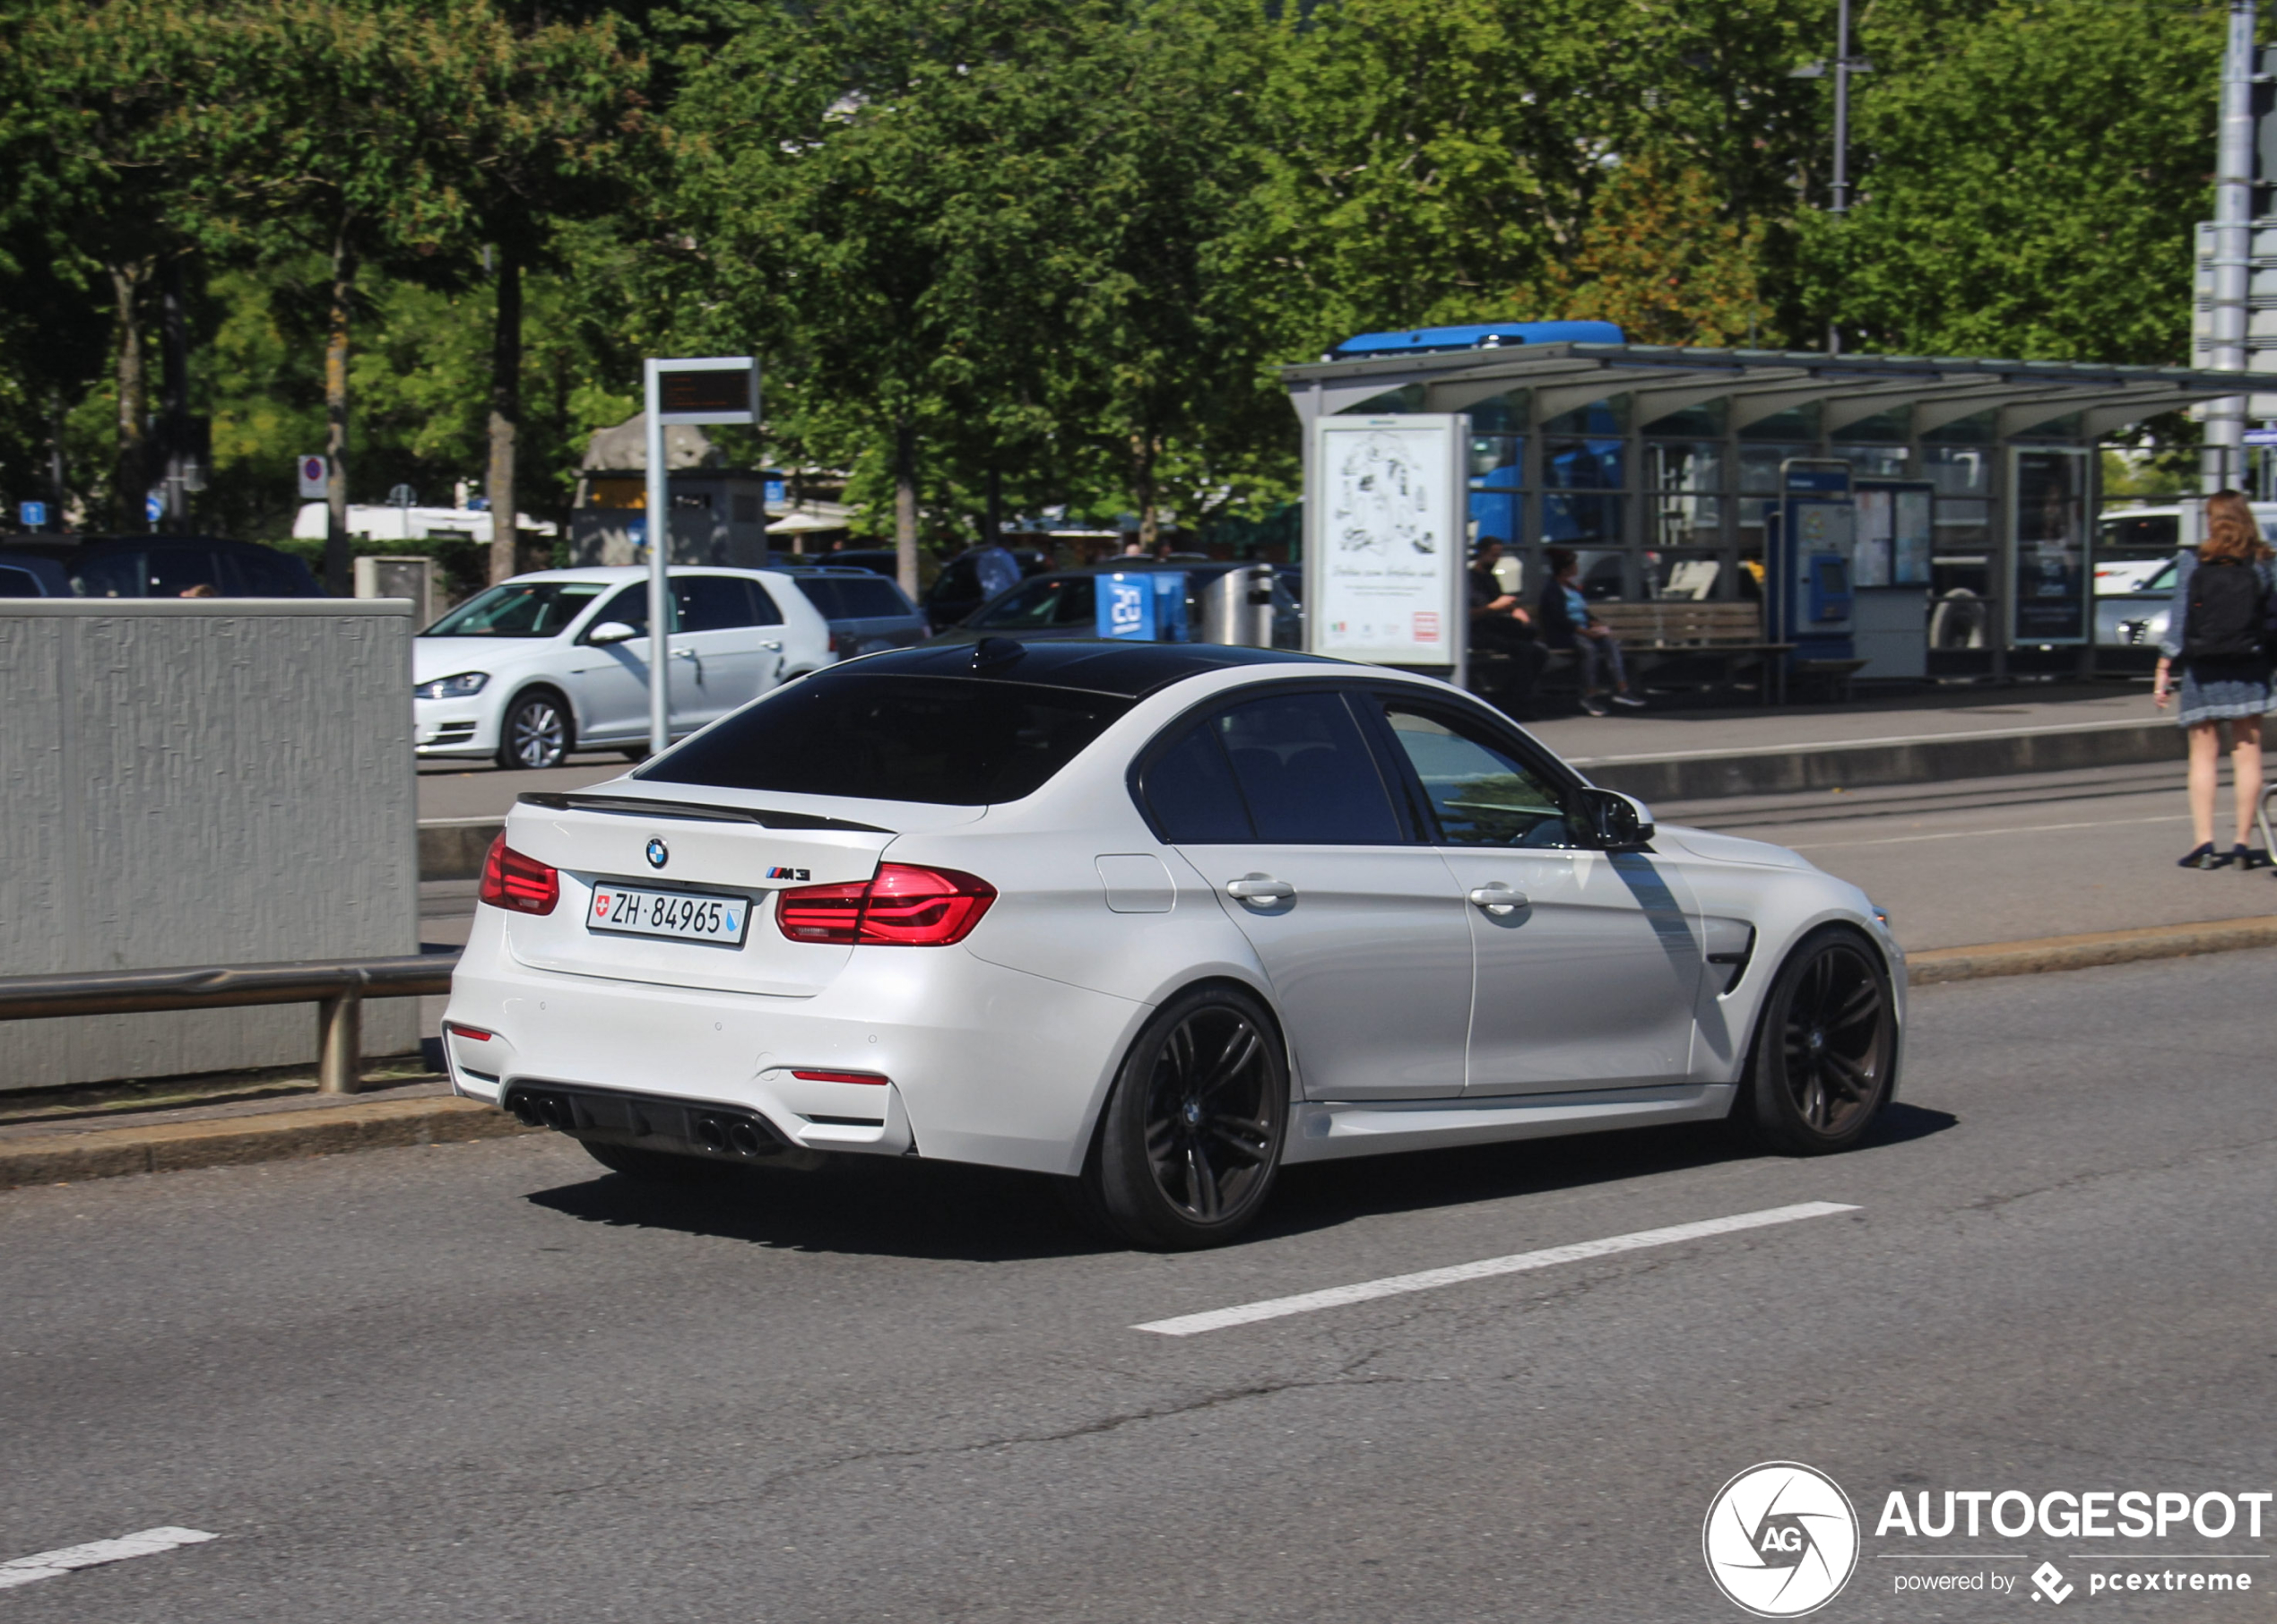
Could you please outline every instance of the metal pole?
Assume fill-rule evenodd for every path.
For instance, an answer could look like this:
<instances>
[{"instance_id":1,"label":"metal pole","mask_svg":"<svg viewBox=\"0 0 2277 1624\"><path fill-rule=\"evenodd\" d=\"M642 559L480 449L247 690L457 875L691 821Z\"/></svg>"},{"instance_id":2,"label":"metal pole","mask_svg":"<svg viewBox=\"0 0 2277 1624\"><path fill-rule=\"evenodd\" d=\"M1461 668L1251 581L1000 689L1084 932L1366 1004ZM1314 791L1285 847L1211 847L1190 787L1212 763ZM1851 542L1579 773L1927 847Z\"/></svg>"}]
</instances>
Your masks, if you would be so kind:
<instances>
[{"instance_id":1,"label":"metal pole","mask_svg":"<svg viewBox=\"0 0 2277 1624\"><path fill-rule=\"evenodd\" d=\"M319 1001L318 1093L329 1094L348 1094L357 1093L360 1084L360 989L349 988Z\"/></svg>"},{"instance_id":2,"label":"metal pole","mask_svg":"<svg viewBox=\"0 0 2277 1624\"><path fill-rule=\"evenodd\" d=\"M2210 358L2214 369L2244 371L2246 365L2254 125L2252 95L2255 11L2254 0L2231 0L2221 84ZM2229 486L2243 476L2242 455L2246 399L2232 396L2212 402L2206 410L2201 487L2208 494Z\"/></svg>"},{"instance_id":3,"label":"metal pole","mask_svg":"<svg viewBox=\"0 0 2277 1624\"><path fill-rule=\"evenodd\" d=\"M1834 120L1831 212L1839 220L1847 213L1848 186L1847 167L1848 109L1850 15L1849 0L1840 0L1838 8L1838 42L1834 65ZM1827 350L1830 355L1840 354L1840 324L1829 321Z\"/></svg>"},{"instance_id":4,"label":"metal pole","mask_svg":"<svg viewBox=\"0 0 2277 1624\"><path fill-rule=\"evenodd\" d=\"M649 672L650 715L650 746L652 753L662 754L670 745L668 575L671 514L660 400L658 360L645 360L646 531L649 551L649 616L651 627Z\"/></svg>"}]
</instances>

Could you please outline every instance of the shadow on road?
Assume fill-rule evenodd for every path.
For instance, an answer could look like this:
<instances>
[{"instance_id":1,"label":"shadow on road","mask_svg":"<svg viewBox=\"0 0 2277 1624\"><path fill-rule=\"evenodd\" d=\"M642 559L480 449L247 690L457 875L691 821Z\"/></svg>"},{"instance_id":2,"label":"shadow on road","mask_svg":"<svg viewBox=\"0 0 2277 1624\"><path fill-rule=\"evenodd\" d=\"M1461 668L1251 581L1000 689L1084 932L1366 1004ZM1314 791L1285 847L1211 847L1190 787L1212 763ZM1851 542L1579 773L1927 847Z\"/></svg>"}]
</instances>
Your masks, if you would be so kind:
<instances>
[{"instance_id":1,"label":"shadow on road","mask_svg":"<svg viewBox=\"0 0 2277 1624\"><path fill-rule=\"evenodd\" d=\"M581 1221L608 1225L657 1228L802 1251L995 1262L1093 1255L1123 1248L1093 1234L1061 1204L1049 1179L1000 1170L910 1160L878 1162L853 1159L812 1173L703 1168L685 1188L669 1188L609 1174L529 1195L531 1203ZM1448 1207L1653 1176L1761 1156L1726 1125L1720 1123L1632 1130L1302 1165L1284 1170L1272 1202L1244 1242L1268 1240L1330 1229L1369 1215ZM1852 1155L1866 1155L1932 1136L1958 1125L1952 1114L1901 1103L1892 1104Z\"/></svg>"}]
</instances>

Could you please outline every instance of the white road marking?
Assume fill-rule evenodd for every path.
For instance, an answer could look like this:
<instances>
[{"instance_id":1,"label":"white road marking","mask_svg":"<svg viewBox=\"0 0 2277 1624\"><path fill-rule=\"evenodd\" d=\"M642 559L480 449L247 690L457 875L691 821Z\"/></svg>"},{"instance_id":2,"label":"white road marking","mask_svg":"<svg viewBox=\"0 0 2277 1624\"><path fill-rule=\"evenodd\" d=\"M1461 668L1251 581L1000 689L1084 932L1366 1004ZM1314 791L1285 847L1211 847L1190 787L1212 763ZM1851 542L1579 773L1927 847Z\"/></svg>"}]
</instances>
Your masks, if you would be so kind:
<instances>
[{"instance_id":1,"label":"white road marking","mask_svg":"<svg viewBox=\"0 0 2277 1624\"><path fill-rule=\"evenodd\" d=\"M2187 821L2186 812L2135 818L1997 827L1851 841L1823 842L1787 847L1791 851L1801 851L1966 838L1982 838L1995 835L2044 833Z\"/></svg>"},{"instance_id":2,"label":"white road marking","mask_svg":"<svg viewBox=\"0 0 2277 1624\"><path fill-rule=\"evenodd\" d=\"M1473 1281L1856 1210L1856 1205L1814 1201L1390 1277L1138 1325L1132 1328L1176 1337Z\"/></svg>"},{"instance_id":3,"label":"white road marking","mask_svg":"<svg viewBox=\"0 0 2277 1624\"><path fill-rule=\"evenodd\" d=\"M55 1550L0 1562L0 1589L15 1587L61 1576L70 1570L158 1554L186 1545L211 1541L218 1537L215 1533L174 1526L161 1526L117 1538Z\"/></svg>"}]
</instances>

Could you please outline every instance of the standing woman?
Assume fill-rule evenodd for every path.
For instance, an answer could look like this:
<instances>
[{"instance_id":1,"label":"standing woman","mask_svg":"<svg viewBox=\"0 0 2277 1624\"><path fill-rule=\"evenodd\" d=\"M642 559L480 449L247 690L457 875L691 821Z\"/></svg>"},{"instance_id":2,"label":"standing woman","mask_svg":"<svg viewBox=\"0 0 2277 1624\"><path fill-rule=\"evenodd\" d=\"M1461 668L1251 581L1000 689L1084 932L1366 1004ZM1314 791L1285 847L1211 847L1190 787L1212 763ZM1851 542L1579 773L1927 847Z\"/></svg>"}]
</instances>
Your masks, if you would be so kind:
<instances>
[{"instance_id":1,"label":"standing woman","mask_svg":"<svg viewBox=\"0 0 2277 1624\"><path fill-rule=\"evenodd\" d=\"M2180 670L2178 724L2188 730L2188 800L2197 844L2179 863L2186 868L2258 867L2270 861L2267 851L2250 851L2246 842L2262 793L2261 717L2272 710L2272 659L2267 642L2268 612L2277 571L2246 498L2234 490L2222 490L2206 500L2206 539L2195 554L2182 554L2154 682L2154 703L2163 710L2170 698L2169 676L2178 661ZM2212 839L2221 721L2230 727L2237 841L2229 853L2217 853Z\"/></svg>"}]
</instances>

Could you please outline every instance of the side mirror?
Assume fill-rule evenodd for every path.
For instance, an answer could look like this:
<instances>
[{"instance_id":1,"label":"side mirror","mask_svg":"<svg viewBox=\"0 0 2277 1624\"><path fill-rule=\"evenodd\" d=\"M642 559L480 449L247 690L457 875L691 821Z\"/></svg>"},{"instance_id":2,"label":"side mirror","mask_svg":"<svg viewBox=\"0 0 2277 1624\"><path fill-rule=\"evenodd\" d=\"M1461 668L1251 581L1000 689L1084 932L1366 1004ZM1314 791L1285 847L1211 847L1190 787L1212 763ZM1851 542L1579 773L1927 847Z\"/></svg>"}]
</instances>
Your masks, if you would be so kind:
<instances>
[{"instance_id":1,"label":"side mirror","mask_svg":"<svg viewBox=\"0 0 2277 1624\"><path fill-rule=\"evenodd\" d=\"M1591 847L1610 851L1635 850L1648 845L1656 831L1649 811L1642 803L1618 792L1592 786L1580 790L1577 809L1585 840Z\"/></svg>"},{"instance_id":2,"label":"side mirror","mask_svg":"<svg viewBox=\"0 0 2277 1624\"><path fill-rule=\"evenodd\" d=\"M593 627L586 634L585 642L597 645L611 644L629 641L641 635L634 626L619 621L606 621Z\"/></svg>"}]
</instances>

